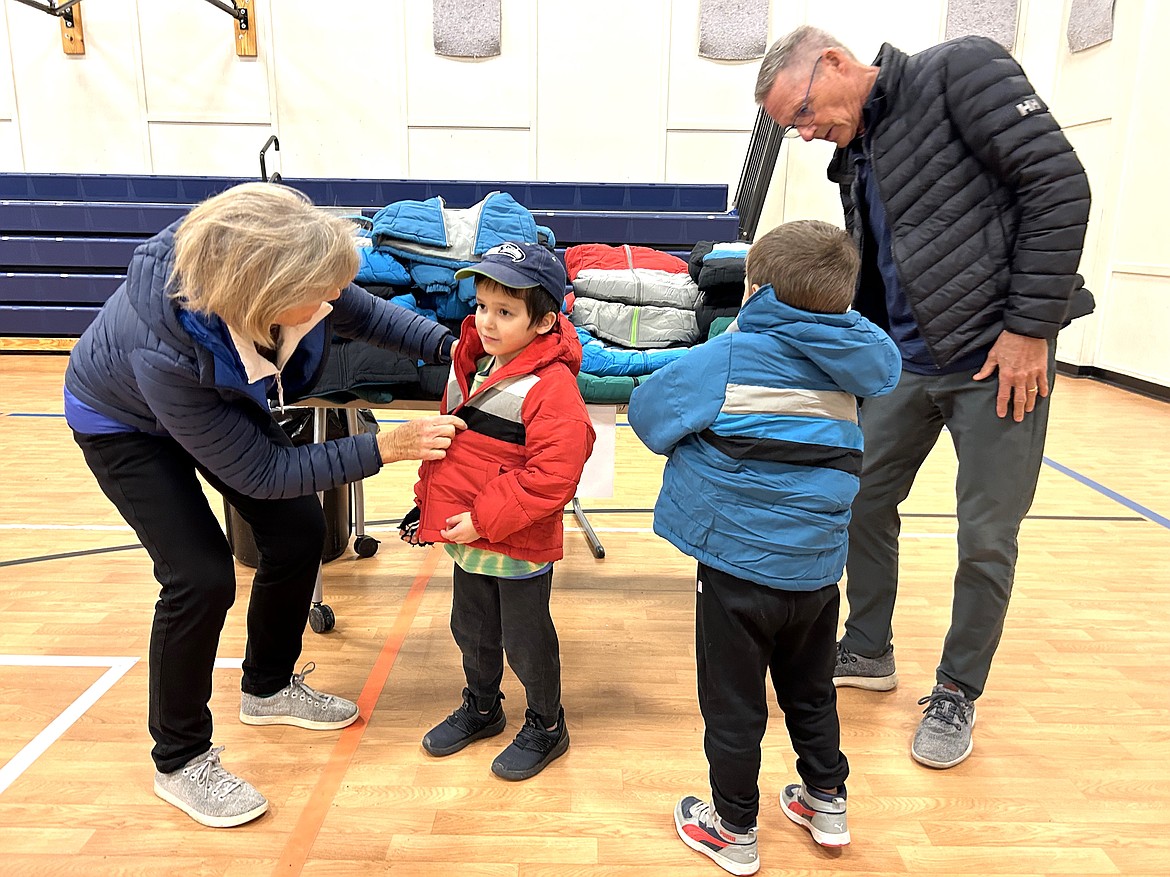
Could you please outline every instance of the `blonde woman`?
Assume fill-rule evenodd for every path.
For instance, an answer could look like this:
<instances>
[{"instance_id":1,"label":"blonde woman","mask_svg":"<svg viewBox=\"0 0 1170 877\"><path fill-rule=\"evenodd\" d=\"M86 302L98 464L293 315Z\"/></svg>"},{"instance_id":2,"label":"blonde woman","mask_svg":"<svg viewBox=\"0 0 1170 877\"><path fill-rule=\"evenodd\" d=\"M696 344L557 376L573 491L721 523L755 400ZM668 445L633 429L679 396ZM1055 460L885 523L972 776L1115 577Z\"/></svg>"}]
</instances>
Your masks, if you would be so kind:
<instances>
[{"instance_id":1,"label":"blonde woman","mask_svg":"<svg viewBox=\"0 0 1170 877\"><path fill-rule=\"evenodd\" d=\"M225 616L236 595L232 552L195 476L200 473L251 525L260 557L248 609L240 720L249 724L287 724L319 730L344 728L358 718L356 703L311 689L295 669L325 536L325 519L315 493L375 474L385 462L440 459L463 422L449 415L414 421L378 435L363 434L295 448L270 413L270 406L306 393L319 375L332 332L436 363L449 362L453 338L444 327L377 298L352 284L358 265L350 223L317 210L300 192L273 184L249 182L211 198L136 249L126 277L71 353L64 390L66 418L102 490L136 532L152 560L161 591L154 615L149 658L149 728L154 741L155 793L206 826L229 827L259 817L268 807L263 794L221 766L209 709L213 664Z\"/></svg>"}]
</instances>

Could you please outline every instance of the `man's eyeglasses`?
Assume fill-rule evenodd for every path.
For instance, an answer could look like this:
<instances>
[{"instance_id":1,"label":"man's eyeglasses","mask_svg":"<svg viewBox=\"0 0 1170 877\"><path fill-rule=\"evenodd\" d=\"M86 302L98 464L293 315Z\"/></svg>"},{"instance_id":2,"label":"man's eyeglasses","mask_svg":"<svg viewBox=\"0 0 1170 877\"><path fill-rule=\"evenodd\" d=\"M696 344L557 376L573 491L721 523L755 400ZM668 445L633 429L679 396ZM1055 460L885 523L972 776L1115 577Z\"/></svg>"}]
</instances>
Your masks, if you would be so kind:
<instances>
[{"instance_id":1,"label":"man's eyeglasses","mask_svg":"<svg viewBox=\"0 0 1170 877\"><path fill-rule=\"evenodd\" d=\"M803 101L793 118L792 123L784 128L782 136L789 139L799 137L801 128L810 124L813 120L815 114L809 105L809 98L813 81L821 58L819 55L813 66L805 96Z\"/></svg>"}]
</instances>

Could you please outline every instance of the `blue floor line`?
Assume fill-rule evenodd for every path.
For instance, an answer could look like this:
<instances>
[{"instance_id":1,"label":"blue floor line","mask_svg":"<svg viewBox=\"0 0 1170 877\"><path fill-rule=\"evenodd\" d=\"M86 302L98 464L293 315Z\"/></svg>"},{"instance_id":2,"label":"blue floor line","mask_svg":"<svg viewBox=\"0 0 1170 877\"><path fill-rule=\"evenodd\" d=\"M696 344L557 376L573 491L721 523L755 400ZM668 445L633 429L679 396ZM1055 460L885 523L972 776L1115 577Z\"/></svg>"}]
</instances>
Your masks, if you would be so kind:
<instances>
[{"instance_id":1,"label":"blue floor line","mask_svg":"<svg viewBox=\"0 0 1170 877\"><path fill-rule=\"evenodd\" d=\"M1170 519L1163 516L1085 476L1047 457L1043 457L1044 462L1061 473L1107 497L1165 528L1170 529Z\"/></svg>"}]
</instances>

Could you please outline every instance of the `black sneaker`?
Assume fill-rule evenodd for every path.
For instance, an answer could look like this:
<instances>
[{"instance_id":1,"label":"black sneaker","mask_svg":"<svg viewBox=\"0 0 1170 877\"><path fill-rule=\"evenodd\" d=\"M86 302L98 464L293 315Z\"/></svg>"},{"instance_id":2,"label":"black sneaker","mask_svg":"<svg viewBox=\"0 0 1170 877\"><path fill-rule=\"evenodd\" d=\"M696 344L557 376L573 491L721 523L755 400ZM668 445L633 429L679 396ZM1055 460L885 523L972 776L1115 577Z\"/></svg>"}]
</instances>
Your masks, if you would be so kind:
<instances>
[{"instance_id":1,"label":"black sneaker","mask_svg":"<svg viewBox=\"0 0 1170 877\"><path fill-rule=\"evenodd\" d=\"M491 768L496 775L507 780L521 780L531 778L540 772L551 762L566 752L570 743L562 707L559 712L556 730L550 732L545 729L538 715L530 709L526 710L525 723L514 740L493 762Z\"/></svg>"},{"instance_id":2,"label":"black sneaker","mask_svg":"<svg viewBox=\"0 0 1170 877\"><path fill-rule=\"evenodd\" d=\"M429 754L438 757L454 754L473 742L500 734L506 726L506 717L502 708L503 694L499 694L491 710L486 715L479 713L470 690L466 688L462 691L463 704L442 722L430 730L422 740L422 746Z\"/></svg>"}]
</instances>

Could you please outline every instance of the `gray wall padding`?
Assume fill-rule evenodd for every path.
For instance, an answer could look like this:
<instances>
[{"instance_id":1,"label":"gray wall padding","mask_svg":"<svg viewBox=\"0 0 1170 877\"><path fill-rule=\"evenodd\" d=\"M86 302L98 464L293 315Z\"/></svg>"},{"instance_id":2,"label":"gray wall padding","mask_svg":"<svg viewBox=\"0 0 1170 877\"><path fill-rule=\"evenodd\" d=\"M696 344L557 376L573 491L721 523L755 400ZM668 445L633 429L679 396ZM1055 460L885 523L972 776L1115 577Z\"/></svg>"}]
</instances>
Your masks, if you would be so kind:
<instances>
[{"instance_id":1,"label":"gray wall padding","mask_svg":"<svg viewBox=\"0 0 1170 877\"><path fill-rule=\"evenodd\" d=\"M454 57L479 58L497 56L501 54L501 0L433 0L433 37L436 54Z\"/></svg>"},{"instance_id":2,"label":"gray wall padding","mask_svg":"<svg viewBox=\"0 0 1170 877\"><path fill-rule=\"evenodd\" d=\"M991 38L1010 51L1014 49L1017 30L1018 0L951 0L948 4L945 37L949 39L969 35L978 35Z\"/></svg>"},{"instance_id":3,"label":"gray wall padding","mask_svg":"<svg viewBox=\"0 0 1170 877\"><path fill-rule=\"evenodd\" d=\"M763 57L766 49L769 0L700 0L699 56L721 60L749 60Z\"/></svg>"},{"instance_id":4,"label":"gray wall padding","mask_svg":"<svg viewBox=\"0 0 1170 877\"><path fill-rule=\"evenodd\" d=\"M1113 35L1113 22L1114 0L1072 0L1067 33L1070 52L1079 52L1091 47L1111 40Z\"/></svg>"}]
</instances>

